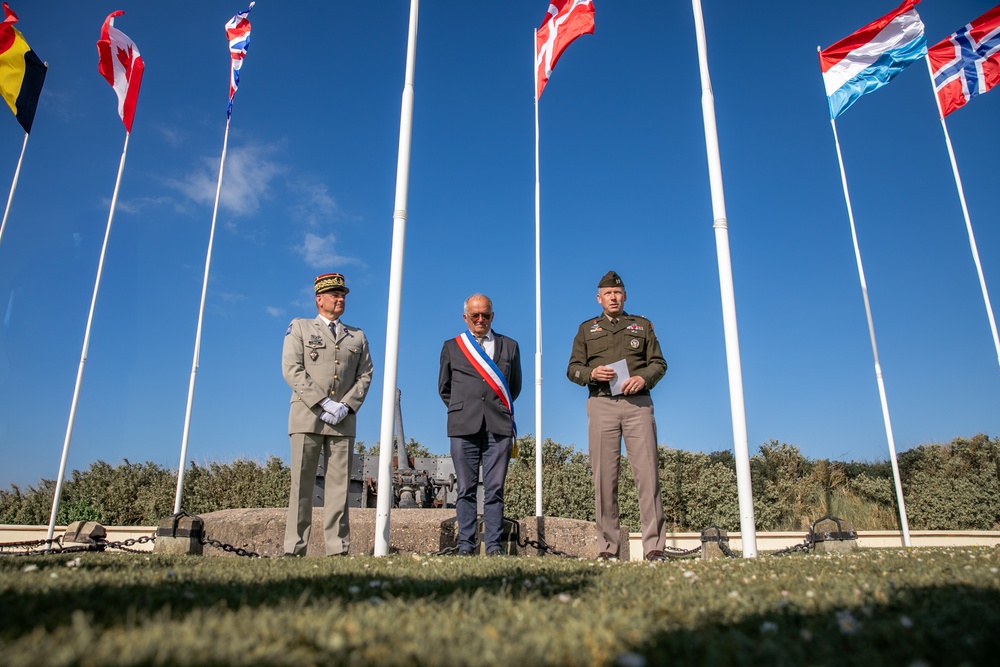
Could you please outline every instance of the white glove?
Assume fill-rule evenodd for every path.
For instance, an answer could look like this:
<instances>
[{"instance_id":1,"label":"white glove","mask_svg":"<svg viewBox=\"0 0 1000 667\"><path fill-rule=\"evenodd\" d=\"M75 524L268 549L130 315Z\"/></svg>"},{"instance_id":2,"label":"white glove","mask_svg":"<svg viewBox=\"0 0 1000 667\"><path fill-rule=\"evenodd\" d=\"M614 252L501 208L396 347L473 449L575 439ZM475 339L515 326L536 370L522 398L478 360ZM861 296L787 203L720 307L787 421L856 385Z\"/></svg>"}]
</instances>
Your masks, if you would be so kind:
<instances>
[{"instance_id":1,"label":"white glove","mask_svg":"<svg viewBox=\"0 0 1000 667\"><path fill-rule=\"evenodd\" d=\"M343 420L348 415L348 407L342 403L334 401L329 398L324 398L320 403L323 410L321 414L321 419L325 422L334 425ZM328 415L332 417L333 421L326 419Z\"/></svg>"},{"instance_id":2,"label":"white glove","mask_svg":"<svg viewBox=\"0 0 1000 667\"><path fill-rule=\"evenodd\" d=\"M338 423L338 421L333 414L325 411L321 411L320 415L320 419L327 424L334 425Z\"/></svg>"}]
</instances>

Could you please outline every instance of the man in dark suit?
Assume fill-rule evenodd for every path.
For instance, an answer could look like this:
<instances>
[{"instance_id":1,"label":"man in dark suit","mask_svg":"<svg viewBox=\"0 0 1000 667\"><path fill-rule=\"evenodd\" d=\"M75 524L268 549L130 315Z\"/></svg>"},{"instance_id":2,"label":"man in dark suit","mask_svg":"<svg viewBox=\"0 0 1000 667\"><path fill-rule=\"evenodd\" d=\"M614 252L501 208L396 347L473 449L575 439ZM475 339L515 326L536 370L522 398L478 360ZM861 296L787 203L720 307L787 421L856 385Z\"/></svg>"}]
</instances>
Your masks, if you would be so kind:
<instances>
[{"instance_id":1,"label":"man in dark suit","mask_svg":"<svg viewBox=\"0 0 1000 667\"><path fill-rule=\"evenodd\" d=\"M492 331L493 302L484 294L474 294L465 300L463 317L469 329L456 338L445 341L440 358L439 393L447 408L447 428L457 480L456 512L458 527L458 547L460 555L473 555L476 545L477 493L480 464L483 472L484 498L483 502L484 540L487 555L502 554L501 540L504 502L504 483L516 433L513 415L513 402L521 391L521 369L518 342Z\"/></svg>"}]
</instances>

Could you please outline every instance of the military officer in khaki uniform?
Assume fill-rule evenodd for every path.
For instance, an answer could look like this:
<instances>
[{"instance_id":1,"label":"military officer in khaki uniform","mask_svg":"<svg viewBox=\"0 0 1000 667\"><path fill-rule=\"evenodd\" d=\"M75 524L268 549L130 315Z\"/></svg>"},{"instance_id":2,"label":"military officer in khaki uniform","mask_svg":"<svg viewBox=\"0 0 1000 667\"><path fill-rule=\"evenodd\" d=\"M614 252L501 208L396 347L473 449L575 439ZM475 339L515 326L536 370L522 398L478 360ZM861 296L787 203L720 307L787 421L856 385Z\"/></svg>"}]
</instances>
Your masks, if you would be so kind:
<instances>
[{"instance_id":1,"label":"military officer in khaki uniform","mask_svg":"<svg viewBox=\"0 0 1000 667\"><path fill-rule=\"evenodd\" d=\"M626 293L621 278L611 270L599 281L597 299L604 313L582 322L574 339L567 374L570 380L589 389L587 405L589 451L594 480L598 557L603 560L619 557L620 529L618 495L618 480L623 436L638 493L644 555L647 560L664 561L665 525L658 474L656 428L650 391L664 375L667 367L649 319L624 312ZM609 365L623 360L627 363L628 379L620 378ZM622 392L614 395L613 385Z\"/></svg>"},{"instance_id":2,"label":"military officer in khaki uniform","mask_svg":"<svg viewBox=\"0 0 1000 667\"><path fill-rule=\"evenodd\" d=\"M282 355L282 374L292 390L288 427L291 447L291 485L284 543L285 556L304 556L311 532L312 494L320 456L326 457L324 517L323 525L325 546L328 555L347 555L350 542L347 500L351 457L356 435L356 414L368 393L373 371L368 342L363 331L340 322L349 290L341 273L319 275L314 281L317 316L313 319L295 318L285 333Z\"/></svg>"}]
</instances>

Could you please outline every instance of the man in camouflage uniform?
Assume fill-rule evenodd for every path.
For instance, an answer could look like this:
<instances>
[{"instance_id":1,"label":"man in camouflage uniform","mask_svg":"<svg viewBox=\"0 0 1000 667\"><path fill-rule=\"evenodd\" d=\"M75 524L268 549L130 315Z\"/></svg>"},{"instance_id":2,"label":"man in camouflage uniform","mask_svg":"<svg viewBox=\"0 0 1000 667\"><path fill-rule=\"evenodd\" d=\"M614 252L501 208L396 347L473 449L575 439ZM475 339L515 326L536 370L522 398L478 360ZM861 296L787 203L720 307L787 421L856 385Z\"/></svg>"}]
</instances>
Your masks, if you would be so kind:
<instances>
[{"instance_id":1,"label":"man in camouflage uniform","mask_svg":"<svg viewBox=\"0 0 1000 667\"><path fill-rule=\"evenodd\" d=\"M582 322L574 339L567 374L570 380L589 389L587 405L589 450L594 482L598 557L603 560L617 558L621 547L618 496L618 481L623 437L638 492L644 558L651 561L664 561L665 525L658 473L656 428L650 391L664 375L667 367L649 319L624 312L626 293L621 278L610 270L598 283L597 300L603 310L602 315ZM624 360L627 364L627 377L620 377L609 365Z\"/></svg>"}]
</instances>

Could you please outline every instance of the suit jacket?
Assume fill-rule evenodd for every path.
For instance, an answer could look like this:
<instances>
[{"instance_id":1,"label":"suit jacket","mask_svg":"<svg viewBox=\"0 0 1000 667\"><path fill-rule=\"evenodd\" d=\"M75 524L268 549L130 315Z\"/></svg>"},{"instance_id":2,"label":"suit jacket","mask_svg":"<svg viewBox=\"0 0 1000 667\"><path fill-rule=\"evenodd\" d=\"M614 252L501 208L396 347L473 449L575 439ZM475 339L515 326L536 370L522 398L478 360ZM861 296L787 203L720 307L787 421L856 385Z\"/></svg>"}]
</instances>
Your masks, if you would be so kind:
<instances>
[{"instance_id":1,"label":"suit jacket","mask_svg":"<svg viewBox=\"0 0 1000 667\"><path fill-rule=\"evenodd\" d=\"M457 341L453 338L444 342L440 358L439 393L447 408L447 434L450 438L476 434L480 431L484 420L489 431L497 435L513 436L513 417L490 386L482 378L462 352ZM494 361L506 380L512 399L517 399L521 389L521 367L518 343L510 338L494 332Z\"/></svg>"},{"instance_id":2,"label":"suit jacket","mask_svg":"<svg viewBox=\"0 0 1000 667\"><path fill-rule=\"evenodd\" d=\"M285 334L282 355L282 374L293 391L290 402L289 433L308 433L356 437L356 414L365 398L370 385L373 371L368 342L362 330L342 323L336 338L322 319L318 316L312 320L297 318L292 321ZM348 415L337 425L326 424L318 416L323 412L319 402L328 397L349 407Z\"/></svg>"}]
</instances>

